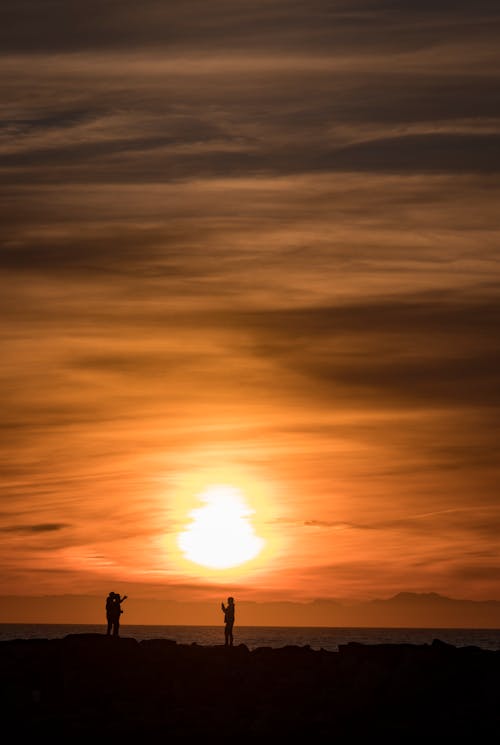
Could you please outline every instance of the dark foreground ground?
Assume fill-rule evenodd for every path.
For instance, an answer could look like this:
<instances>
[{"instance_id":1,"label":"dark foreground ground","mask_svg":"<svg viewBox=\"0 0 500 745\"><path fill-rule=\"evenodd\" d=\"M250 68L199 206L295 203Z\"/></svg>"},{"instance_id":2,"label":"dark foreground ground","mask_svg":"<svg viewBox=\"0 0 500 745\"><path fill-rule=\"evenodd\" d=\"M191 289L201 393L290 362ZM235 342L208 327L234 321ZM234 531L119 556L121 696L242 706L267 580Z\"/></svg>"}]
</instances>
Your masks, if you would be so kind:
<instances>
[{"instance_id":1,"label":"dark foreground ground","mask_svg":"<svg viewBox=\"0 0 500 745\"><path fill-rule=\"evenodd\" d=\"M100 634L83 634L52 640L41 639L0 642L0 707L2 733L10 736L3 742L53 740L112 742L136 740L138 744L182 738L239 742L246 739L281 741L300 738L305 742L454 742L489 743L500 742L500 653L471 647L457 648L435 640L432 645L378 645L346 644L338 652L314 651L307 647L259 648L250 652L244 644L230 648L180 644L167 640L137 641L131 638L112 639Z\"/></svg>"}]
</instances>

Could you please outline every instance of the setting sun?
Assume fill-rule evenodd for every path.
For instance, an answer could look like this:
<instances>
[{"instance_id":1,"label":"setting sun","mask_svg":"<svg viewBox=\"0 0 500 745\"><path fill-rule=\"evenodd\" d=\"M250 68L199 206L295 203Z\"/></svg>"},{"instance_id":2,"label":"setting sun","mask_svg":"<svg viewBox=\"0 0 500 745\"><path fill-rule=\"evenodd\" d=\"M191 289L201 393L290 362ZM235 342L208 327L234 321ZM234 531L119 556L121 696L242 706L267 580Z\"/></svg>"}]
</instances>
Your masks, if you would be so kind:
<instances>
[{"instance_id":1,"label":"setting sun","mask_svg":"<svg viewBox=\"0 0 500 745\"><path fill-rule=\"evenodd\" d=\"M253 511L247 504L241 491L231 486L217 485L208 488L198 496L205 505L191 511L190 516L192 520L185 531L178 536L178 545L186 558L203 566L216 569L224 569L240 565L256 557L264 547L264 540L256 535L250 517Z\"/></svg>"}]
</instances>

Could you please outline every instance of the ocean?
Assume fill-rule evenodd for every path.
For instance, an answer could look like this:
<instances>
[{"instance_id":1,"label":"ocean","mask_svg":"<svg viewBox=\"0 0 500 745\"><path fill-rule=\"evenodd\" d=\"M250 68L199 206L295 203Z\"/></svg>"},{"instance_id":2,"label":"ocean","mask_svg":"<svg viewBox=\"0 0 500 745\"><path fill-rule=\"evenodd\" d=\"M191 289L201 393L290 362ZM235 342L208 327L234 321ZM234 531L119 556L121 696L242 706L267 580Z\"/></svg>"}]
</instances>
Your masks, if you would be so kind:
<instances>
[{"instance_id":1,"label":"ocean","mask_svg":"<svg viewBox=\"0 0 500 745\"><path fill-rule=\"evenodd\" d=\"M458 647L473 646L488 650L500 650L500 629L392 628L353 628L234 626L234 645L244 644L251 650L261 647L279 648L290 645L307 646L316 650L337 651L339 646L352 641L371 645L389 643L431 644L435 638ZM132 637L139 641L150 639L169 639L181 644L195 644L210 646L224 644L224 626L163 626L129 625L122 623L119 634L123 637ZM105 627L100 625L42 624L0 624L0 641L19 639L53 639L62 638L70 634L93 633L105 634Z\"/></svg>"}]
</instances>

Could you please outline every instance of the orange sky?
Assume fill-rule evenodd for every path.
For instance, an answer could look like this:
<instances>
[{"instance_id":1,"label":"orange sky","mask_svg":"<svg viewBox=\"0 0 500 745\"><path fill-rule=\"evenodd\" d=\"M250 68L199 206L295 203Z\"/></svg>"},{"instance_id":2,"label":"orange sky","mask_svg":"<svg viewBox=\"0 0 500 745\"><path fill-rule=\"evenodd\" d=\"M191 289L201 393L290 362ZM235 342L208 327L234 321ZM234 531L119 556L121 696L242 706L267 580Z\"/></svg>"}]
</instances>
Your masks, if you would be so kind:
<instances>
[{"instance_id":1,"label":"orange sky","mask_svg":"<svg viewBox=\"0 0 500 745\"><path fill-rule=\"evenodd\" d=\"M128 592L138 598L198 600L234 594L244 600L372 599L403 591L436 592L456 598L500 600L499 405L499 277L500 129L498 13L492 3L393 3L262 0L243 4L189 0L183 4L67 2L44 7L32 1L7 0L0 29L2 122L0 138L2 254L1 303L2 478L0 516L0 595ZM183 558L176 542L204 490L215 484L229 485L244 495L265 548L257 558L234 569L210 570Z\"/></svg>"}]
</instances>

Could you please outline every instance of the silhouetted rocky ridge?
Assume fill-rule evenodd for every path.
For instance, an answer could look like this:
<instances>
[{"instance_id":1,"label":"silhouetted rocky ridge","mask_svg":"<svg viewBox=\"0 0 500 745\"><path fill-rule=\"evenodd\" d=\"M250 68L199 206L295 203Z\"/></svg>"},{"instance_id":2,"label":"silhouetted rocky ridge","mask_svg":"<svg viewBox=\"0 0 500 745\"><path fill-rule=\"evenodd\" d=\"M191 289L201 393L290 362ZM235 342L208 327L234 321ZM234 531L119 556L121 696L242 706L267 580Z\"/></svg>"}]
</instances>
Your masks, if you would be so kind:
<instances>
[{"instance_id":1,"label":"silhouetted rocky ridge","mask_svg":"<svg viewBox=\"0 0 500 745\"><path fill-rule=\"evenodd\" d=\"M215 737L220 740L302 737L308 741L341 742L381 736L394 742L441 737L443 742L467 738L474 742L491 742L500 736L500 653L473 647L454 647L438 640L426 645L396 644L366 645L352 642L335 652L292 646L249 650L244 644L229 648L221 646L182 645L168 639L138 641L132 638L115 639L98 634L77 634L54 640L41 639L0 642L2 727L22 741L27 737L97 741L117 737L127 739L161 737L166 743L169 738Z\"/></svg>"}]
</instances>

